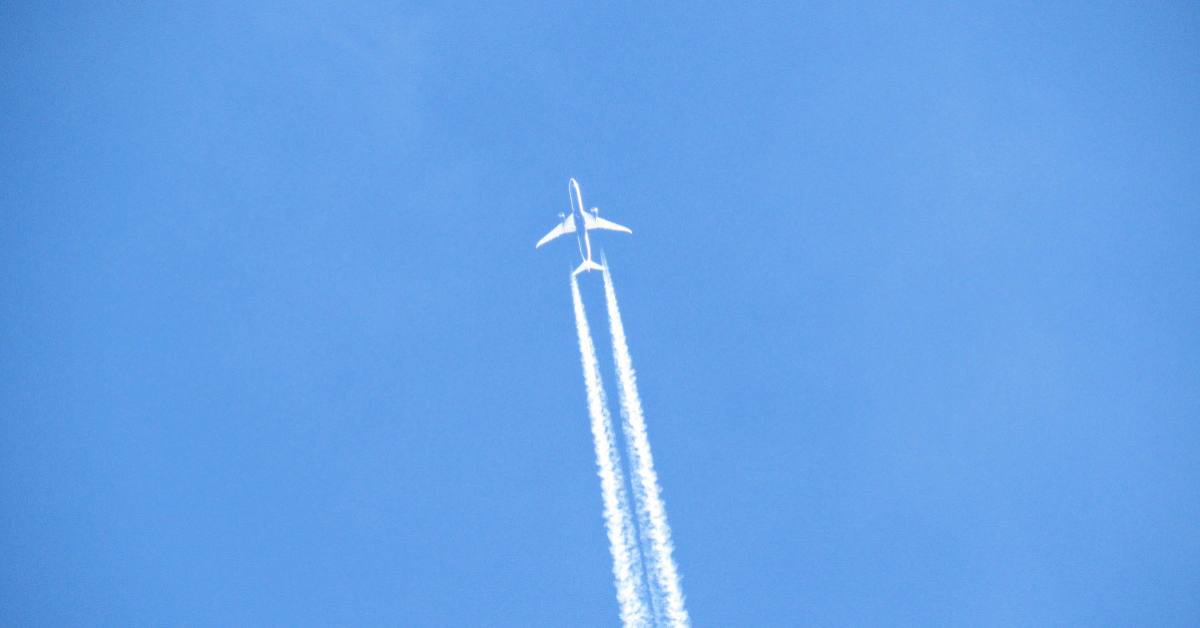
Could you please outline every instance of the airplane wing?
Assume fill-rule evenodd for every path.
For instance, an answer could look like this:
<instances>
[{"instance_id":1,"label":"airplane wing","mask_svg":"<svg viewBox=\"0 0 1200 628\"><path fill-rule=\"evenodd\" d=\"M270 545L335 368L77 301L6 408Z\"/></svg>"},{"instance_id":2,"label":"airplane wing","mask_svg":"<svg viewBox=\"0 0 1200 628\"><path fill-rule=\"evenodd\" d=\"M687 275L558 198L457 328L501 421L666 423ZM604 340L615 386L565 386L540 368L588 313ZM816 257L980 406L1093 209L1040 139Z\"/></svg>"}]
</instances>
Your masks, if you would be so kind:
<instances>
[{"instance_id":1,"label":"airplane wing","mask_svg":"<svg viewBox=\"0 0 1200 628\"><path fill-rule=\"evenodd\" d=\"M574 220L574 216L570 214L562 223L556 227L536 244L534 248L538 248L547 242L567 233L572 233L576 231Z\"/></svg>"},{"instance_id":2,"label":"airplane wing","mask_svg":"<svg viewBox=\"0 0 1200 628\"><path fill-rule=\"evenodd\" d=\"M619 231L628 233L632 233L630 229L599 217L584 211L585 222L588 223L585 225L587 230L599 229Z\"/></svg>"}]
</instances>

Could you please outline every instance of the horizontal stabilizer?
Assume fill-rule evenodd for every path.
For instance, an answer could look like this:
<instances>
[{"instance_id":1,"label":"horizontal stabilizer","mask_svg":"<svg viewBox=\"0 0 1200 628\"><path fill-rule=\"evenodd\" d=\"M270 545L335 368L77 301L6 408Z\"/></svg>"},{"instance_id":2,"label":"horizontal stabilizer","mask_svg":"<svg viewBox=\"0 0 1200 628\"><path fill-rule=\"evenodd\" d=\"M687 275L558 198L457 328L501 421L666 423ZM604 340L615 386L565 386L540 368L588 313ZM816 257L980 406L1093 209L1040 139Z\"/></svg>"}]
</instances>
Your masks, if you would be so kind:
<instances>
[{"instance_id":1,"label":"horizontal stabilizer","mask_svg":"<svg viewBox=\"0 0 1200 628\"><path fill-rule=\"evenodd\" d=\"M585 260L573 273L573 275L577 275L582 272L594 270L603 271L604 267L590 260Z\"/></svg>"}]
</instances>

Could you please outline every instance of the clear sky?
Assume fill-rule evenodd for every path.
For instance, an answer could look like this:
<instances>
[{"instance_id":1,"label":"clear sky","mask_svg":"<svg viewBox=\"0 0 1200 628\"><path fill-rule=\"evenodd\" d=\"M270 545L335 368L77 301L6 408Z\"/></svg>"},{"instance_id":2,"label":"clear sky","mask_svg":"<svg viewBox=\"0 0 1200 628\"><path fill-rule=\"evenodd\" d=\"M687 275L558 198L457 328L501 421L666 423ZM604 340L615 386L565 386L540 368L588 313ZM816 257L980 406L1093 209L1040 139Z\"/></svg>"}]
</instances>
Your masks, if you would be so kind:
<instances>
[{"instance_id":1,"label":"clear sky","mask_svg":"<svg viewBox=\"0 0 1200 628\"><path fill-rule=\"evenodd\" d=\"M1200 9L1188 2L865 3L309 3L4 3L0 15L0 626L616 626L618 620L567 279L579 256L569 239L532 248L568 208L567 179L579 179L586 202L635 233L598 235L613 269L694 626L1198 626L1200 613ZM592 313L601 313L598 277L582 282Z\"/></svg>"}]
</instances>

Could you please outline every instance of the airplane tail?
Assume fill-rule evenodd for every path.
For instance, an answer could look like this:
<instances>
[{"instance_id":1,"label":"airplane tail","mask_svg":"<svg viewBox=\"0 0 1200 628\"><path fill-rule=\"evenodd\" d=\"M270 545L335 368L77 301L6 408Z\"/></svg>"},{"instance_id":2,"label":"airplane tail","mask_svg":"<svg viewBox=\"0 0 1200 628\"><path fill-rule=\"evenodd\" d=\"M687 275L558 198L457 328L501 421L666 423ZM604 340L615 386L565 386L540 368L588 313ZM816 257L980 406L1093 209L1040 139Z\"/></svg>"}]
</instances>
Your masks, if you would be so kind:
<instances>
[{"instance_id":1,"label":"airplane tail","mask_svg":"<svg viewBox=\"0 0 1200 628\"><path fill-rule=\"evenodd\" d=\"M585 271L597 270L598 271L603 271L604 267L596 263L589 259L584 261L573 273L573 275L577 275Z\"/></svg>"}]
</instances>

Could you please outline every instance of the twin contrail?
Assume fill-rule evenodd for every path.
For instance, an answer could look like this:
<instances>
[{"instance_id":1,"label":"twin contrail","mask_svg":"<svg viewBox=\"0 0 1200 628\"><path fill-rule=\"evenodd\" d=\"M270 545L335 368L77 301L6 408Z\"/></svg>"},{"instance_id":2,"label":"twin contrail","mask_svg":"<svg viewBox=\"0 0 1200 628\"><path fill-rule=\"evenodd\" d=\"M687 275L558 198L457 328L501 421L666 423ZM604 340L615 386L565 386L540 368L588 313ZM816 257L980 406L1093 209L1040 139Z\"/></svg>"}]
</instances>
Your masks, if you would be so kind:
<instances>
[{"instance_id":1,"label":"twin contrail","mask_svg":"<svg viewBox=\"0 0 1200 628\"><path fill-rule=\"evenodd\" d=\"M571 284L590 418L601 482L606 528L613 560L613 570L623 626L627 628L640 628L652 626L652 616L643 597L646 585L629 503L625 488L619 452L602 385L598 362L576 279L572 275Z\"/></svg>"},{"instance_id":2,"label":"twin contrail","mask_svg":"<svg viewBox=\"0 0 1200 628\"><path fill-rule=\"evenodd\" d=\"M631 359L608 265L602 254L603 275L617 377L623 430L630 458L632 487L638 506L638 523L645 543L646 561L657 618L666 626L685 628L690 625L674 559L671 533L654 466Z\"/></svg>"},{"instance_id":3,"label":"twin contrail","mask_svg":"<svg viewBox=\"0 0 1200 628\"><path fill-rule=\"evenodd\" d=\"M602 490L606 527L614 562L613 571L623 625L627 628L658 626L688 628L689 621L674 559L670 529L655 472L633 368L610 274L605 262L603 274L617 376L623 433L629 457L632 489L637 506L637 526L635 531L633 512L625 487L619 451L606 400L593 341L575 276L570 279L591 423Z\"/></svg>"}]
</instances>

